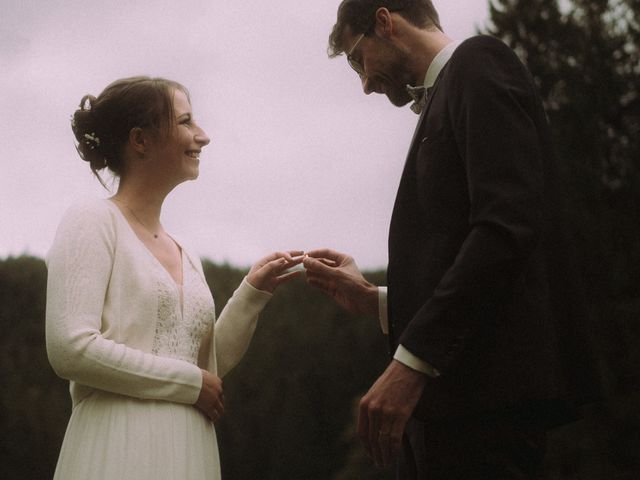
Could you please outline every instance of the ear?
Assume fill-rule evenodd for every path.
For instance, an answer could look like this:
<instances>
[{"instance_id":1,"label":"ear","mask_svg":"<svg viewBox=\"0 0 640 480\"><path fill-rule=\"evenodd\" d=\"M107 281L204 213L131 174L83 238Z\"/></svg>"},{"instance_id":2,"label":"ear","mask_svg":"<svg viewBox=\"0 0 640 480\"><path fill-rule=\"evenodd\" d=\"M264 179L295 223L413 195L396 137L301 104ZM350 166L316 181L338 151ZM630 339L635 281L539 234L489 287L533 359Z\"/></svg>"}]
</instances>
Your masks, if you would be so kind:
<instances>
[{"instance_id":1,"label":"ear","mask_svg":"<svg viewBox=\"0 0 640 480\"><path fill-rule=\"evenodd\" d=\"M149 145L149 140L143 129L138 127L136 127L131 129L129 133L129 144L135 153L143 157Z\"/></svg>"},{"instance_id":2,"label":"ear","mask_svg":"<svg viewBox=\"0 0 640 480\"><path fill-rule=\"evenodd\" d=\"M389 39L394 32L394 26L393 19L389 10L386 7L382 7L377 10L375 14L376 22L375 27L375 31L377 35L383 38Z\"/></svg>"}]
</instances>

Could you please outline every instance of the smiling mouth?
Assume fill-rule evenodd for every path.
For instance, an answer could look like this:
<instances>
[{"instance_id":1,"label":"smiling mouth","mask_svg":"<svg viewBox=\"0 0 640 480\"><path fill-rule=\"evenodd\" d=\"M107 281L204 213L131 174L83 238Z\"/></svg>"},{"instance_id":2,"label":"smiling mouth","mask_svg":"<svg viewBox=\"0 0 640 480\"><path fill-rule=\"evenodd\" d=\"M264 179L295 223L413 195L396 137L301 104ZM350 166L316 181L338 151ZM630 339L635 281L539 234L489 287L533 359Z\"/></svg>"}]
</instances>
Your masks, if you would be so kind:
<instances>
[{"instance_id":1,"label":"smiling mouth","mask_svg":"<svg viewBox=\"0 0 640 480\"><path fill-rule=\"evenodd\" d=\"M187 155L193 159L198 160L199 160L200 152L201 151L189 151L188 150Z\"/></svg>"}]
</instances>

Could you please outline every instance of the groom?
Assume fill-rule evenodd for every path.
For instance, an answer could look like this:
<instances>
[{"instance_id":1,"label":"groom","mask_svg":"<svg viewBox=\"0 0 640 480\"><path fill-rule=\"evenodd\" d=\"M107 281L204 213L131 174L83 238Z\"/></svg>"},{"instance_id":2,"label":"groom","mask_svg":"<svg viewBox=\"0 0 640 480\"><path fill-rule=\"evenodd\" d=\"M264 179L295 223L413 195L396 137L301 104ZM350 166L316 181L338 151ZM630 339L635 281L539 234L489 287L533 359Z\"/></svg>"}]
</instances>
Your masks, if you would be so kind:
<instances>
[{"instance_id":1,"label":"groom","mask_svg":"<svg viewBox=\"0 0 640 480\"><path fill-rule=\"evenodd\" d=\"M310 252L305 264L309 283L329 293L338 303L352 312L378 315L384 332L388 332L393 360L360 402L358 433L368 453L379 467L389 466L399 453L398 479L480 479L535 478L541 467L546 445L545 429L571 418L566 395L582 378L567 374L566 357L581 362L583 351L574 327L584 321L583 302L568 265L555 163L544 113L530 74L510 49L492 37L477 36L458 44L444 34L431 0L343 0L330 39L330 57L345 53L349 64L360 77L364 92L385 94L396 107L412 102L411 109L420 114L399 186L389 233L388 293L364 280L352 257L327 249Z\"/></svg>"}]
</instances>

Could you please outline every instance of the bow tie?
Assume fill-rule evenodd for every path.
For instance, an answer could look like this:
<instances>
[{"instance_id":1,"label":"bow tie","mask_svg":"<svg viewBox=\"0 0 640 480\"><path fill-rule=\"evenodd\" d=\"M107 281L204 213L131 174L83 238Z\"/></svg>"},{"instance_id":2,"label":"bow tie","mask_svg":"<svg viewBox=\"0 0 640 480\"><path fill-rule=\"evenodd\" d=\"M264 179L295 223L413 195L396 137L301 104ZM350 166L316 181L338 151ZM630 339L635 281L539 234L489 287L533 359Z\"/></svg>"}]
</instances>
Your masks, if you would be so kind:
<instances>
[{"instance_id":1,"label":"bow tie","mask_svg":"<svg viewBox=\"0 0 640 480\"><path fill-rule=\"evenodd\" d=\"M410 107L413 112L419 115L426 103L427 97L431 89L431 87L427 89L423 86L416 86L406 85L406 90L414 102Z\"/></svg>"}]
</instances>

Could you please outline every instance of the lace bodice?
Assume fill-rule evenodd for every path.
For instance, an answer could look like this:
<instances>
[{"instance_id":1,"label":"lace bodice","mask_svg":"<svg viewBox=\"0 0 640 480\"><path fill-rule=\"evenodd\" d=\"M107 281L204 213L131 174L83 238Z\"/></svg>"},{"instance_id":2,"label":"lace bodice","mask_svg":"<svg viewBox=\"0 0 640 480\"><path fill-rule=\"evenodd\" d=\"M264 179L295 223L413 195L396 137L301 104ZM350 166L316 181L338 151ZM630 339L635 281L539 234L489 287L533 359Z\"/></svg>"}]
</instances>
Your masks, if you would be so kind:
<instances>
[{"instance_id":1,"label":"lace bodice","mask_svg":"<svg viewBox=\"0 0 640 480\"><path fill-rule=\"evenodd\" d=\"M202 278L183 253L182 257L183 267L183 286L177 285L170 276L158 262L153 263L156 271L156 286L158 297L158 307L152 351L155 355L183 360L197 364L199 350L203 338L214 323L214 305L207 286Z\"/></svg>"}]
</instances>

